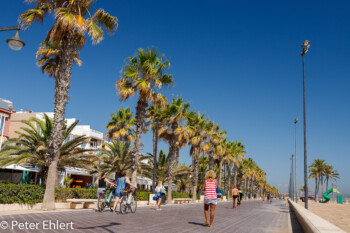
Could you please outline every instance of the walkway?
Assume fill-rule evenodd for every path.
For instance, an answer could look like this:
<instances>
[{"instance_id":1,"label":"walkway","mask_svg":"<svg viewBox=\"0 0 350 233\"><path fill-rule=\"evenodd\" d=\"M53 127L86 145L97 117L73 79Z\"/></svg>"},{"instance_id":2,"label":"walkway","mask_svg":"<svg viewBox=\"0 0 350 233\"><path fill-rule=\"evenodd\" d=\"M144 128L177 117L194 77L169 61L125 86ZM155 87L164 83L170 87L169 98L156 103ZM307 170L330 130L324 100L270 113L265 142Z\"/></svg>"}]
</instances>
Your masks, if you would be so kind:
<instances>
[{"instance_id":1,"label":"walkway","mask_svg":"<svg viewBox=\"0 0 350 233\"><path fill-rule=\"evenodd\" d=\"M96 232L100 233L105 232L168 232L230 232L245 233L252 232L291 233L302 232L294 216L289 214L289 208L285 206L285 201L275 201L271 204L265 204L260 201L246 201L237 209L232 209L231 202L219 203L216 210L216 214L212 230L211 228L202 226L204 218L203 213L203 204L179 205L164 206L162 211L155 211L155 207L142 207L138 209L136 214L114 215L109 212L100 213L90 210L48 213L37 213L17 215L1 216L0 217L0 232ZM57 225L57 219L60 225L69 230L53 230ZM74 230L71 230L71 225L66 224L72 221ZM30 230L30 222L35 229ZM43 229L44 223L46 227L52 229ZM7 230L1 229L5 227L7 222ZM20 228L25 228L29 230L20 230ZM38 226L40 230L35 230ZM13 230L9 230L13 226Z\"/></svg>"}]
</instances>

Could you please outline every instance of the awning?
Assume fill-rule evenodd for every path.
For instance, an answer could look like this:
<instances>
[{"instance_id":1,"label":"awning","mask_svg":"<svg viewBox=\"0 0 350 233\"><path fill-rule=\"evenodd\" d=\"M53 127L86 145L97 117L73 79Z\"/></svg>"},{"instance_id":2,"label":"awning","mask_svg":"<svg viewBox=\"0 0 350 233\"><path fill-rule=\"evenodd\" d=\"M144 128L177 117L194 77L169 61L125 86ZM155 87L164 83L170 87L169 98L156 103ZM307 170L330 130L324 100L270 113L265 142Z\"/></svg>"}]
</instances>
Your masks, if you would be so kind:
<instances>
[{"instance_id":1,"label":"awning","mask_svg":"<svg viewBox=\"0 0 350 233\"><path fill-rule=\"evenodd\" d=\"M17 170L26 171L30 171L30 169L25 168L19 165L13 164L10 165L2 168L3 169L8 169Z\"/></svg>"}]
</instances>

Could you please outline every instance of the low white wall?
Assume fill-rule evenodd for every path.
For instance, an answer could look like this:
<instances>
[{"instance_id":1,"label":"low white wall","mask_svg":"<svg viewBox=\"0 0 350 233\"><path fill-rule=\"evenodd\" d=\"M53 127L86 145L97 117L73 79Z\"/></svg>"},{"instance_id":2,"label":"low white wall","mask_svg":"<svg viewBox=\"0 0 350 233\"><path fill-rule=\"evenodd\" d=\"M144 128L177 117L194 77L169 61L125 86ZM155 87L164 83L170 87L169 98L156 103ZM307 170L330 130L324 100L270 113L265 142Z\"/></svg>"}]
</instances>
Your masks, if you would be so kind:
<instances>
[{"instance_id":1,"label":"low white wall","mask_svg":"<svg viewBox=\"0 0 350 233\"><path fill-rule=\"evenodd\" d=\"M333 224L329 222L308 210L304 208L298 204L290 200L288 200L289 204L296 216L305 233L344 233L346 232L342 230Z\"/></svg>"}]
</instances>

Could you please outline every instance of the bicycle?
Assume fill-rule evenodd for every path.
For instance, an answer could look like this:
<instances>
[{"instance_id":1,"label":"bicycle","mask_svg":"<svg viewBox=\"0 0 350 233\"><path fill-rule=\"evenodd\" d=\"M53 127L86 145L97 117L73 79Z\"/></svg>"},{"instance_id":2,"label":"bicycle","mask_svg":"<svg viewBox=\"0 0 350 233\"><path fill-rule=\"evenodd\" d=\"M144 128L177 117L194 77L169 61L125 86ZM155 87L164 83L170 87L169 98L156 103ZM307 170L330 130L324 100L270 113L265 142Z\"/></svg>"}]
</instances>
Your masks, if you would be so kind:
<instances>
[{"instance_id":1,"label":"bicycle","mask_svg":"<svg viewBox=\"0 0 350 233\"><path fill-rule=\"evenodd\" d=\"M98 211L100 212L104 211L105 207L109 205L110 211L113 211L113 207L115 200L114 194L115 188L114 186L111 187L107 188L104 190L104 194L102 194L100 193L98 200ZM107 199L107 194L106 196L108 189L110 192Z\"/></svg>"},{"instance_id":2,"label":"bicycle","mask_svg":"<svg viewBox=\"0 0 350 233\"><path fill-rule=\"evenodd\" d=\"M127 190L123 191L122 196L120 202L120 212L121 214L125 214L127 211L129 209L131 213L135 214L137 207L137 203L135 198L136 194L136 189L134 191L130 190Z\"/></svg>"}]
</instances>

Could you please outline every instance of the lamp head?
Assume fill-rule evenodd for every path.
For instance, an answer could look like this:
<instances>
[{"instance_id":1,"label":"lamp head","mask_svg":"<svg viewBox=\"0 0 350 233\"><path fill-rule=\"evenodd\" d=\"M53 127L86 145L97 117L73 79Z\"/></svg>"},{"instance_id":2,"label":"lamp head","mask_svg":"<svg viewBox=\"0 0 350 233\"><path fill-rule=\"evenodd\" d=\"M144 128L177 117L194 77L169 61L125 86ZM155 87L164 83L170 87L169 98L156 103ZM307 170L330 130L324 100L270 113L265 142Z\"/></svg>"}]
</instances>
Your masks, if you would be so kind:
<instances>
[{"instance_id":1,"label":"lamp head","mask_svg":"<svg viewBox=\"0 0 350 233\"><path fill-rule=\"evenodd\" d=\"M301 46L303 49L302 54L301 52L301 56L303 56L307 53L310 46L310 42L307 40L305 40Z\"/></svg>"},{"instance_id":2,"label":"lamp head","mask_svg":"<svg viewBox=\"0 0 350 233\"><path fill-rule=\"evenodd\" d=\"M25 44L21 39L19 35L19 30L17 30L15 34L12 38L8 39L7 42L9 46L12 50L17 51L21 50L25 45Z\"/></svg>"}]
</instances>

